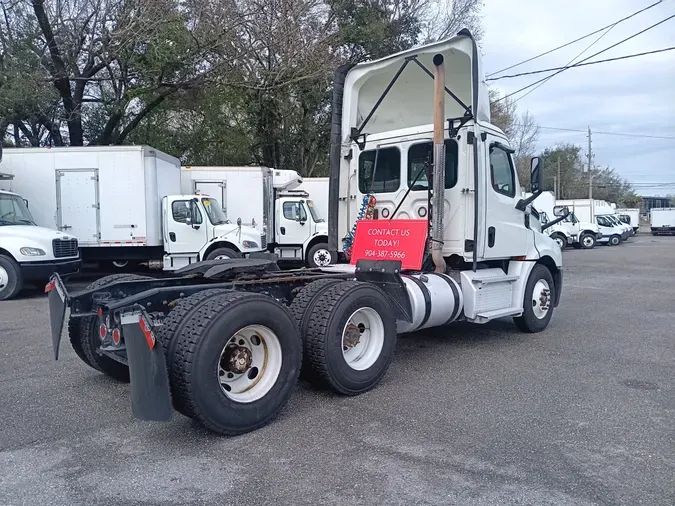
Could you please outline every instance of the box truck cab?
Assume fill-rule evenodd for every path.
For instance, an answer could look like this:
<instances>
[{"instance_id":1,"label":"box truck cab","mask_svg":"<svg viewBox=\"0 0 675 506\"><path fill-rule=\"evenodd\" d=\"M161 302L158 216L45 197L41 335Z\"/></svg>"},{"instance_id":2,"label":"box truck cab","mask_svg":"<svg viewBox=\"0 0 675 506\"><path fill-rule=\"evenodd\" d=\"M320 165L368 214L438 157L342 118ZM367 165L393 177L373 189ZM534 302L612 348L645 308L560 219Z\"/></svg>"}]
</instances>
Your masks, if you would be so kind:
<instances>
[{"instance_id":1,"label":"box truck cab","mask_svg":"<svg viewBox=\"0 0 675 506\"><path fill-rule=\"evenodd\" d=\"M602 238L599 242L613 246L621 244L626 236L626 232L624 228L616 223L612 218L612 215L599 215L595 217L596 223L600 228L602 234Z\"/></svg>"},{"instance_id":2,"label":"box truck cab","mask_svg":"<svg viewBox=\"0 0 675 506\"><path fill-rule=\"evenodd\" d=\"M635 234L639 231L640 223L640 209L636 208L617 208L616 211L618 216L621 221L631 226Z\"/></svg>"},{"instance_id":3,"label":"box truck cab","mask_svg":"<svg viewBox=\"0 0 675 506\"><path fill-rule=\"evenodd\" d=\"M0 189L0 300L6 300L15 297L25 284L33 284L39 287L44 287L52 274L56 272L63 276L78 272L81 264L77 239L67 234L36 225L25 201L20 195Z\"/></svg>"},{"instance_id":4,"label":"box truck cab","mask_svg":"<svg viewBox=\"0 0 675 506\"><path fill-rule=\"evenodd\" d=\"M190 192L200 195L217 195L221 200L223 213L232 221L240 221L258 229L265 239L263 247L279 256L279 260L303 262L310 267L326 266L336 262L337 256L328 249L328 232L325 214L317 209L317 205L309 191L299 189L304 180L295 170L279 170L266 167L184 166L181 170L181 188L184 193Z\"/></svg>"},{"instance_id":5,"label":"box truck cab","mask_svg":"<svg viewBox=\"0 0 675 506\"><path fill-rule=\"evenodd\" d=\"M545 211L539 210L538 212L542 228L558 245L563 250L569 245L574 244L576 239L570 232L568 227L562 222L546 227L552 220Z\"/></svg>"},{"instance_id":6,"label":"box truck cab","mask_svg":"<svg viewBox=\"0 0 675 506\"><path fill-rule=\"evenodd\" d=\"M627 240L631 236L633 235L633 231L630 226L622 222L616 214L599 214L599 216L603 216L609 219L612 224L617 227L621 230L621 236L623 241Z\"/></svg>"}]
</instances>

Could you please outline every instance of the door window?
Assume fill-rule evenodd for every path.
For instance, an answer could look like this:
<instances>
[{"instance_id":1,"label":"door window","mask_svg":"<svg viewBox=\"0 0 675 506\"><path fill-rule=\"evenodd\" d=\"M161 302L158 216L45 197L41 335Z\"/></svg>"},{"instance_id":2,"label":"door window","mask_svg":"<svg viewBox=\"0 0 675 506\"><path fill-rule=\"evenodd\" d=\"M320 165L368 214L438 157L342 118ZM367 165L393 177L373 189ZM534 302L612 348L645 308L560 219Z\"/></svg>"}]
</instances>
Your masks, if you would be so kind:
<instances>
[{"instance_id":1,"label":"door window","mask_svg":"<svg viewBox=\"0 0 675 506\"><path fill-rule=\"evenodd\" d=\"M389 193L397 191L400 187L401 173L401 156L398 147L388 147L377 150L371 150L362 152L359 157L359 191L364 194L371 193ZM375 167L375 160L377 157L377 167Z\"/></svg>"},{"instance_id":2,"label":"door window","mask_svg":"<svg viewBox=\"0 0 675 506\"><path fill-rule=\"evenodd\" d=\"M181 200L179 201L174 201L172 204L172 216L174 221L180 223L186 223L187 219L191 217L190 209L191 207L191 200ZM202 224L202 217L201 213L199 209L195 207L195 224Z\"/></svg>"},{"instance_id":3,"label":"door window","mask_svg":"<svg viewBox=\"0 0 675 506\"><path fill-rule=\"evenodd\" d=\"M502 194L508 197L515 197L515 171L509 153L497 145L490 146L490 158L491 180L492 186L495 192Z\"/></svg>"},{"instance_id":4,"label":"door window","mask_svg":"<svg viewBox=\"0 0 675 506\"><path fill-rule=\"evenodd\" d=\"M306 221L307 217L304 207L301 202L283 202L283 216L287 219L293 221Z\"/></svg>"},{"instance_id":5,"label":"door window","mask_svg":"<svg viewBox=\"0 0 675 506\"><path fill-rule=\"evenodd\" d=\"M429 185L427 181L426 168L427 163L433 163L433 142L424 142L426 143L414 144L408 150L408 160L407 179L408 185L413 191L420 190L427 190ZM445 143L445 189L453 188L457 182L457 171L458 149L456 141L447 139Z\"/></svg>"}]
</instances>

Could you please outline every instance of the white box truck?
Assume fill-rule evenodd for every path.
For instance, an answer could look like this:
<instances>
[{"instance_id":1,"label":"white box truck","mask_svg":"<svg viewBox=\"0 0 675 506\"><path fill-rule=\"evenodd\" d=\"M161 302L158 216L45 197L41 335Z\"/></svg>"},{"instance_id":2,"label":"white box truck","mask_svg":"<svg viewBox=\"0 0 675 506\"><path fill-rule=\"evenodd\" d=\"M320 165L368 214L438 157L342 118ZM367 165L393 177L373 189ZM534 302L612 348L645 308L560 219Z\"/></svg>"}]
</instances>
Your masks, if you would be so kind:
<instances>
[{"instance_id":1,"label":"white box truck","mask_svg":"<svg viewBox=\"0 0 675 506\"><path fill-rule=\"evenodd\" d=\"M65 276L78 272L81 264L77 239L69 234L37 226L29 209L29 202L20 195L6 190L13 178L12 174L0 173L0 300L7 300L15 297L27 283L43 289L53 272ZM0 161L2 158L2 148L0 148Z\"/></svg>"},{"instance_id":2,"label":"white box truck","mask_svg":"<svg viewBox=\"0 0 675 506\"><path fill-rule=\"evenodd\" d=\"M0 170L14 175L11 188L28 199L38 225L63 231L77 237L84 261L112 262L116 267L123 267L130 262L147 263L151 268L176 269L199 260L236 256L262 250L260 233L253 228L226 223L219 205L211 205L216 199L199 199L192 195L181 195L179 160L148 146L111 146L107 147L25 148L6 149Z\"/></svg>"},{"instance_id":3,"label":"white box truck","mask_svg":"<svg viewBox=\"0 0 675 506\"><path fill-rule=\"evenodd\" d=\"M590 222L599 226L602 234L602 238L600 242L612 245L617 245L629 238L633 233L632 228L628 225L619 221L615 216L615 211L610 204L603 200L577 199L571 200L561 200L557 201L558 205L567 207L576 219L585 222ZM604 218L598 220L599 215Z\"/></svg>"},{"instance_id":4,"label":"white box truck","mask_svg":"<svg viewBox=\"0 0 675 506\"><path fill-rule=\"evenodd\" d=\"M325 215L318 212L311 193L300 189L304 179L295 171L270 169L266 167L184 166L181 171L181 185L183 193L191 193L216 196L221 200L225 215L232 221L239 220L260 230L267 240L263 246L278 256L280 260L300 261L311 267L324 266L335 263L337 259L329 250L327 245L328 233ZM326 190L324 201L328 199Z\"/></svg>"},{"instance_id":5,"label":"white box truck","mask_svg":"<svg viewBox=\"0 0 675 506\"><path fill-rule=\"evenodd\" d=\"M666 234L675 234L675 208L652 208L650 212L650 227L653 235Z\"/></svg>"},{"instance_id":6,"label":"white box truck","mask_svg":"<svg viewBox=\"0 0 675 506\"><path fill-rule=\"evenodd\" d=\"M573 208L569 208L570 213L564 220L552 226L545 228L543 231L556 241L562 249L569 245L577 249L590 249L594 248L597 242L601 240L603 236L598 225L589 221L581 221L574 213ZM553 193L549 191L543 193L534 201L534 206L540 213L542 219L547 220L553 220L555 217L554 211L558 204ZM532 195L526 192L525 198ZM546 225L546 220L541 223ZM561 205L566 205L561 201Z\"/></svg>"},{"instance_id":7,"label":"white box truck","mask_svg":"<svg viewBox=\"0 0 675 506\"><path fill-rule=\"evenodd\" d=\"M618 208L615 210L617 215L622 222L627 224L632 227L634 233L638 233L640 226L640 208Z\"/></svg>"}]
</instances>

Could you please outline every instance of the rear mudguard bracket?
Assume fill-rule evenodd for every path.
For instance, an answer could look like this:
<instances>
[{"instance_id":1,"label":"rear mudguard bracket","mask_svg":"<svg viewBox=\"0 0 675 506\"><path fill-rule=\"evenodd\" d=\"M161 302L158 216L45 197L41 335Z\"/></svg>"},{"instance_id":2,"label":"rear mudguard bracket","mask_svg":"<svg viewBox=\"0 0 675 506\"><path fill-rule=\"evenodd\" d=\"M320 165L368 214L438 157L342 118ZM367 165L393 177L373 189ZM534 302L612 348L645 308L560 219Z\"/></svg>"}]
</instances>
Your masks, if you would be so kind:
<instances>
[{"instance_id":1,"label":"rear mudguard bracket","mask_svg":"<svg viewBox=\"0 0 675 506\"><path fill-rule=\"evenodd\" d=\"M358 281L372 283L382 290L388 296L397 319L408 322L412 322L412 308L407 289L400 276L401 268L401 261L377 260L358 260L356 265L355 276Z\"/></svg>"}]
</instances>

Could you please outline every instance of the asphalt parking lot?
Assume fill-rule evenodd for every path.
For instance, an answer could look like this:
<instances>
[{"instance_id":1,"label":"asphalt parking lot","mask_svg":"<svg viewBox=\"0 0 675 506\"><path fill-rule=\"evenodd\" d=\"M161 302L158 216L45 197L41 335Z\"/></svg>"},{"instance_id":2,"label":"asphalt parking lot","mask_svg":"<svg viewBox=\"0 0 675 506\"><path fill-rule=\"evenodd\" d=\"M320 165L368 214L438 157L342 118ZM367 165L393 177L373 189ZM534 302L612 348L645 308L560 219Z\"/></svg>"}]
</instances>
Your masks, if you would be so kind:
<instances>
[{"instance_id":1,"label":"asphalt parking lot","mask_svg":"<svg viewBox=\"0 0 675 506\"><path fill-rule=\"evenodd\" d=\"M0 505L154 504L285 505L351 504L566 505L675 505L675 238L641 235L618 247L601 247L588 251L566 250L563 299L547 331L537 335L521 335L508 320L481 326L457 325L419 335L400 337L394 363L378 389L356 398L345 398L301 384L278 420L257 432L234 438L215 437L179 414L167 424L139 422L131 416L128 385L113 382L84 365L66 344L59 362L52 361L46 297L36 292L0 305Z\"/></svg>"}]
</instances>

